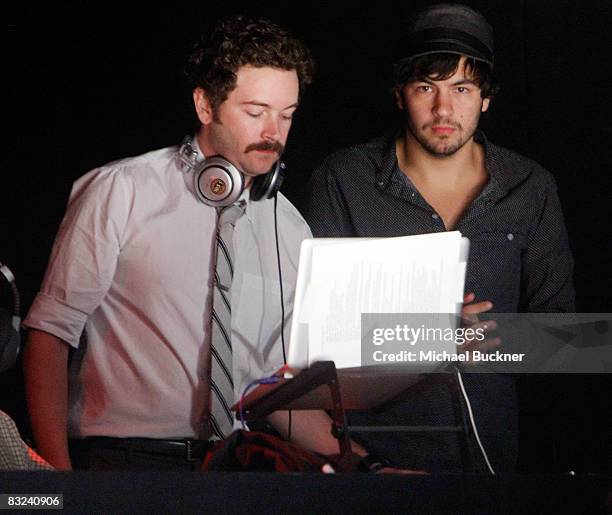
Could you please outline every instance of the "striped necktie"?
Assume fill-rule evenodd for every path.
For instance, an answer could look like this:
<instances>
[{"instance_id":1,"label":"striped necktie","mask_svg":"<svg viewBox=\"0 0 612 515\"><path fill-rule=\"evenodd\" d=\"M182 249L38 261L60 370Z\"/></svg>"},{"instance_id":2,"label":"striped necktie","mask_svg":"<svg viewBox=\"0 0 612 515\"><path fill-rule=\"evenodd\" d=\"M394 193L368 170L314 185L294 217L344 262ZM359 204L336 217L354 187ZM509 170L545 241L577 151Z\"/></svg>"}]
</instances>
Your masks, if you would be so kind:
<instances>
[{"instance_id":1,"label":"striped necktie","mask_svg":"<svg viewBox=\"0 0 612 515\"><path fill-rule=\"evenodd\" d=\"M235 224L245 210L245 201L218 209L216 262L211 327L211 406L210 421L213 434L219 438L224 438L231 433L234 419L230 408L234 402L234 388L232 374L231 315L231 286L234 272L233 265L234 256L233 251L233 233Z\"/></svg>"}]
</instances>

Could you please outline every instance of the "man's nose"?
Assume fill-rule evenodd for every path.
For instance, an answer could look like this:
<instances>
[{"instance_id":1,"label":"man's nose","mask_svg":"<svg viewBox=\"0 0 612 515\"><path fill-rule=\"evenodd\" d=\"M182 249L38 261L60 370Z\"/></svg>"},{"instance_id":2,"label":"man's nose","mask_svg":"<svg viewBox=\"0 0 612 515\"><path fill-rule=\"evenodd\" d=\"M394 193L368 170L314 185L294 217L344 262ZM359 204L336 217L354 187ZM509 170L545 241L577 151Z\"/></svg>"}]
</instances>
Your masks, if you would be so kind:
<instances>
[{"instance_id":1,"label":"man's nose","mask_svg":"<svg viewBox=\"0 0 612 515\"><path fill-rule=\"evenodd\" d=\"M262 128L262 134L261 132L262 139L267 140L276 141L280 140L280 130L279 121L273 116L269 116L264 120L264 124Z\"/></svg>"},{"instance_id":2,"label":"man's nose","mask_svg":"<svg viewBox=\"0 0 612 515\"><path fill-rule=\"evenodd\" d=\"M453 112L452 100L449 92L440 90L436 92L433 108L433 111L435 115L442 118L450 116Z\"/></svg>"}]
</instances>

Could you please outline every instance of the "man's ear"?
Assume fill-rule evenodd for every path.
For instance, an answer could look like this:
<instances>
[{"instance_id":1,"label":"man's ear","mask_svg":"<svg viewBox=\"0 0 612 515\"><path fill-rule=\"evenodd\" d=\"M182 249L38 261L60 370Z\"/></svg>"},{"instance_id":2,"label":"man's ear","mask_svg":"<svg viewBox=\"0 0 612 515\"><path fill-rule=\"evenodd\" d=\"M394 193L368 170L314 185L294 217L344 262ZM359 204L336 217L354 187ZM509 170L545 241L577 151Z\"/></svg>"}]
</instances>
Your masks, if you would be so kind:
<instances>
[{"instance_id":1,"label":"man's ear","mask_svg":"<svg viewBox=\"0 0 612 515\"><path fill-rule=\"evenodd\" d=\"M481 109L481 113L482 111L483 113L487 111L490 105L490 98L484 98L483 101Z\"/></svg>"},{"instance_id":2,"label":"man's ear","mask_svg":"<svg viewBox=\"0 0 612 515\"><path fill-rule=\"evenodd\" d=\"M205 91L201 88L195 88L193 92L193 97L194 105L198 118L203 125L207 125L211 123L214 117L212 105Z\"/></svg>"},{"instance_id":3,"label":"man's ear","mask_svg":"<svg viewBox=\"0 0 612 515\"><path fill-rule=\"evenodd\" d=\"M401 95L401 91L395 88L394 93L396 101L396 104L399 110L404 110L404 103Z\"/></svg>"}]
</instances>

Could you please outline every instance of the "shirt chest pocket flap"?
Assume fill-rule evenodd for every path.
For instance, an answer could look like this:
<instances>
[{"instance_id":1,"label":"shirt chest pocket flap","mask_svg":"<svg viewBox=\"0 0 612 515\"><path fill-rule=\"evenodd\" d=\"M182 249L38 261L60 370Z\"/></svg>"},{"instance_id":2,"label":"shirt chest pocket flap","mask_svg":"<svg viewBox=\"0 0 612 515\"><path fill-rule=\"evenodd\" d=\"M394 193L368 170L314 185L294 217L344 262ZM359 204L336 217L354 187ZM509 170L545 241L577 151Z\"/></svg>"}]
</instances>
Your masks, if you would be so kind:
<instances>
[{"instance_id":1,"label":"shirt chest pocket flap","mask_svg":"<svg viewBox=\"0 0 612 515\"><path fill-rule=\"evenodd\" d=\"M470 237L470 264L477 267L482 271L497 271L503 275L513 275L520 271L520 267L522 251L527 248L528 242L528 235L520 232L509 229L510 230L499 230L483 232Z\"/></svg>"}]
</instances>

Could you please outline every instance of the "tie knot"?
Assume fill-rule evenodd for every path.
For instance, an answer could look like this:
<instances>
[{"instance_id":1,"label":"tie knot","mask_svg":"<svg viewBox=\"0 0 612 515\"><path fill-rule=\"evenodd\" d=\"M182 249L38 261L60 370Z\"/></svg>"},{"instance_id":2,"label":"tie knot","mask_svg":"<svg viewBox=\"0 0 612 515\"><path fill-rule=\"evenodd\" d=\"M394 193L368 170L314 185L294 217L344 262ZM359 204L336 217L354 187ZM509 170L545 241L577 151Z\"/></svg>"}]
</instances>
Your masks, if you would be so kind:
<instances>
[{"instance_id":1,"label":"tie knot","mask_svg":"<svg viewBox=\"0 0 612 515\"><path fill-rule=\"evenodd\" d=\"M219 209L218 208L218 213L219 219L218 223L220 227L227 224L235 225L236 221L241 217L245 210L246 204L245 200L241 200L236 203Z\"/></svg>"}]
</instances>

